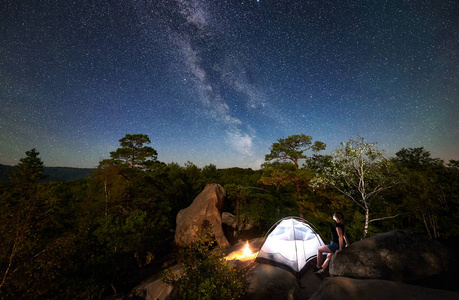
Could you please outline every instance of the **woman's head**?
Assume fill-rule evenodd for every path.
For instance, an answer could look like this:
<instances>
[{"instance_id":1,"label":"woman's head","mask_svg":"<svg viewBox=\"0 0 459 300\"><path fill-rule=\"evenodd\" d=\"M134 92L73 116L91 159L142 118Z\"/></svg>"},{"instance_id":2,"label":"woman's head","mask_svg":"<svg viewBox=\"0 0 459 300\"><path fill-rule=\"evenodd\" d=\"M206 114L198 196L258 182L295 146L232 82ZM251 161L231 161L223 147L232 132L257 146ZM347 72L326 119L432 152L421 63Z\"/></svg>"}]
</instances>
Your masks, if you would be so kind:
<instances>
[{"instance_id":1,"label":"woman's head","mask_svg":"<svg viewBox=\"0 0 459 300\"><path fill-rule=\"evenodd\" d=\"M335 212L333 216L334 220L337 222L342 223L340 224L345 224L345 222L344 215L340 212Z\"/></svg>"}]
</instances>

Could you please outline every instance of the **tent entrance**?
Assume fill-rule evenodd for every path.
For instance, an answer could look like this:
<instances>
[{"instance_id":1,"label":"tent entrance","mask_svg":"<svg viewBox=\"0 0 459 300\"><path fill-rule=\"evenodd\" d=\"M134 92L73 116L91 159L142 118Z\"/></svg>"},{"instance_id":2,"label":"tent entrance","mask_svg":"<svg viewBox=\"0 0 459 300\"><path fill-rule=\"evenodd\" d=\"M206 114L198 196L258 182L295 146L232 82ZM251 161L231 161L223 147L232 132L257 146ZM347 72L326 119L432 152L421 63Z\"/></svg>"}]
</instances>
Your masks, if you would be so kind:
<instances>
[{"instance_id":1,"label":"tent entrance","mask_svg":"<svg viewBox=\"0 0 459 300\"><path fill-rule=\"evenodd\" d=\"M303 219L295 217L287 217L277 222L269 231L255 261L261 263L265 263L282 268L291 272L299 279L308 269L308 263L312 262L317 256L317 248L325 244L317 233L313 226Z\"/></svg>"}]
</instances>

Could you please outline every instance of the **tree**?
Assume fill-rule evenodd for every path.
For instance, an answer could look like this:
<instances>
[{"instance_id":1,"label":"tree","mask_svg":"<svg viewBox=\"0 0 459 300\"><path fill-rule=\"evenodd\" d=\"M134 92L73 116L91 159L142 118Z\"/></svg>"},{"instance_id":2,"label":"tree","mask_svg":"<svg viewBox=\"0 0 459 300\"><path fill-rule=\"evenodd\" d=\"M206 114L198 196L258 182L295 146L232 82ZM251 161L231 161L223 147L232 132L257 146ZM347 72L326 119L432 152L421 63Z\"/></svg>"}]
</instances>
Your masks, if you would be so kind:
<instances>
[{"instance_id":1,"label":"tree","mask_svg":"<svg viewBox=\"0 0 459 300\"><path fill-rule=\"evenodd\" d=\"M98 170L95 174L97 180L103 181L105 203L106 209L106 215L108 210L110 201L118 204L118 207L125 211L132 197L133 185L135 185L135 178L144 176L142 170L152 169L152 166L161 164L157 160L157 151L150 147L143 145L151 142L148 136L143 134L127 134L119 140L121 147L110 153L111 159L105 159L99 162Z\"/></svg>"},{"instance_id":2,"label":"tree","mask_svg":"<svg viewBox=\"0 0 459 300\"><path fill-rule=\"evenodd\" d=\"M157 253L163 251L163 245L169 241L164 238L168 234L171 206L171 197L168 190L170 186L166 171L166 165L157 161L157 152L152 148L144 145L151 142L147 135L139 134L126 134L125 138L119 139L121 147L110 153L111 159L106 159L101 161L97 170L94 174L94 191L93 195L98 205L98 215L91 212L90 220L92 227L88 235L100 253L95 263L102 269L108 269L110 285L115 293L120 286L124 272L130 269L130 266L134 261L139 268L146 264Z\"/></svg>"},{"instance_id":3,"label":"tree","mask_svg":"<svg viewBox=\"0 0 459 300\"><path fill-rule=\"evenodd\" d=\"M26 152L26 157L20 159L15 171L9 174L13 184L13 188L10 194L3 198L0 203L4 210L4 214L1 215L3 224L0 235L3 237L4 244L0 253L0 268L1 272L0 291L7 281L19 269L28 263L39 255L41 251L34 255L30 251L37 251L33 239L34 234L33 231L37 225L38 214L39 198L40 193L38 183L44 178L43 173L44 168L43 163L39 157L39 153L35 148Z\"/></svg>"},{"instance_id":4,"label":"tree","mask_svg":"<svg viewBox=\"0 0 459 300\"><path fill-rule=\"evenodd\" d=\"M262 164L263 172L261 180L264 184L269 185L284 186L294 184L296 189L296 198L298 205L302 200L302 194L305 188L309 187L309 182L313 177L311 173L306 168L301 168L300 164L301 160L305 160L309 157L304 153L309 150L317 152L325 149L326 144L320 141L316 141L312 144L312 137L301 134L299 135L293 135L286 138L278 139L278 142L272 144L270 153L265 156L266 163ZM300 216L304 218L304 211L300 205Z\"/></svg>"},{"instance_id":5,"label":"tree","mask_svg":"<svg viewBox=\"0 0 459 300\"><path fill-rule=\"evenodd\" d=\"M381 192L390 188L396 184L393 175L390 162L383 156L383 152L375 147L377 143L369 143L365 142L364 138L361 137L357 140L350 139L348 143L342 143L341 147L336 149L332 154L332 159L329 165L325 165L318 176L314 180L315 185L325 185L333 188L348 197L359 207L365 212L365 220L363 238L365 238L368 232L369 223L375 221L395 217L395 216L384 217L370 220L370 208L372 200Z\"/></svg>"},{"instance_id":6,"label":"tree","mask_svg":"<svg viewBox=\"0 0 459 300\"><path fill-rule=\"evenodd\" d=\"M216 165L211 164L203 167L202 172L202 176L206 184L210 183L214 183L217 182L218 178L218 171Z\"/></svg>"},{"instance_id":7,"label":"tree","mask_svg":"<svg viewBox=\"0 0 459 300\"><path fill-rule=\"evenodd\" d=\"M438 165L442 165L444 163L440 159L436 158L431 158L430 152L421 147L418 148L403 148L396 153L396 158L399 164L410 169L421 169L428 166Z\"/></svg>"},{"instance_id":8,"label":"tree","mask_svg":"<svg viewBox=\"0 0 459 300\"><path fill-rule=\"evenodd\" d=\"M401 197L404 202L404 206L413 218L420 220L424 227L425 231L430 238L436 238L440 237L440 232L445 233L445 229L456 223L448 217L453 211L457 186L457 173L454 168L454 161L450 162L449 168L445 167L442 160L437 158L432 158L430 152L421 147L417 148L403 148L397 152L394 162L397 165L402 176L403 184L400 188L401 193Z\"/></svg>"},{"instance_id":9,"label":"tree","mask_svg":"<svg viewBox=\"0 0 459 300\"><path fill-rule=\"evenodd\" d=\"M148 135L140 134L125 134L127 135L119 140L121 147L116 150L117 151L110 152L110 156L116 161L124 161L125 164L129 165L130 168L138 167L143 168L147 167L156 162L157 158L157 151L149 146L144 146L144 144L150 144L151 142Z\"/></svg>"},{"instance_id":10,"label":"tree","mask_svg":"<svg viewBox=\"0 0 459 300\"><path fill-rule=\"evenodd\" d=\"M16 167L16 170L10 174L10 178L14 183L23 185L26 184L30 184L37 183L46 177L43 175L44 169L43 163L39 157L39 152L34 148L29 151L26 151L26 157L20 159L20 161Z\"/></svg>"},{"instance_id":11,"label":"tree","mask_svg":"<svg viewBox=\"0 0 459 300\"><path fill-rule=\"evenodd\" d=\"M448 167L454 169L459 170L459 160L449 160Z\"/></svg>"},{"instance_id":12,"label":"tree","mask_svg":"<svg viewBox=\"0 0 459 300\"><path fill-rule=\"evenodd\" d=\"M295 166L297 170L299 167L299 162L301 159L305 159L309 158L304 154L305 151L310 150L317 152L326 149L326 144L322 142L318 141L312 143L312 137L302 134L298 135L292 135L286 138L278 139L278 142L273 144L270 148L271 152L265 156L265 161L270 162L274 161L285 162L292 162Z\"/></svg>"},{"instance_id":13,"label":"tree","mask_svg":"<svg viewBox=\"0 0 459 300\"><path fill-rule=\"evenodd\" d=\"M235 220L237 232L237 237L239 237L240 229L244 227L244 223L249 221L253 224L260 225L260 221L268 219L273 216L270 214L276 210L273 209L271 213L269 212L270 200L271 197L270 192L263 188L249 186L245 186L238 184L228 184L224 186L226 193L227 200L235 200L236 220ZM255 207L259 199L263 199L263 207ZM254 210L254 213L249 212ZM243 212L241 215L241 209Z\"/></svg>"}]
</instances>

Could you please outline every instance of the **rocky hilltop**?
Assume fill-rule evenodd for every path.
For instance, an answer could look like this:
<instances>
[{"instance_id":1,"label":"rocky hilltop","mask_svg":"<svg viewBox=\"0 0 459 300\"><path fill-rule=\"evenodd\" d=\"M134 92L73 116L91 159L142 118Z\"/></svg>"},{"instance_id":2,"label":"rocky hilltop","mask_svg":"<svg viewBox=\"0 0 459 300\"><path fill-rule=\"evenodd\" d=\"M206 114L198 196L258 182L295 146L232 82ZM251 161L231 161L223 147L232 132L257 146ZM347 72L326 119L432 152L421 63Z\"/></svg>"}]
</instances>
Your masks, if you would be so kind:
<instances>
[{"instance_id":1,"label":"rocky hilltop","mask_svg":"<svg viewBox=\"0 0 459 300\"><path fill-rule=\"evenodd\" d=\"M308 266L308 270L299 280L291 273L283 269L266 264L254 262L254 258L241 260L235 258L229 263L245 272L250 285L245 299L275 300L311 299L315 300L330 299L414 299L459 299L458 277L456 271L459 264L458 253L450 248L423 235L405 231L392 231L373 236L354 243L332 258L329 271L321 275L313 274L312 269L314 261ZM229 247L228 240L222 235L222 210L225 192L220 185L213 184L207 186L190 207L180 212L177 218L177 231L176 240L181 244L189 244L201 230L211 223L219 240L220 248L225 249ZM170 299L172 287L162 283L160 275L155 275L134 288L131 294L117 299L159 299L163 300ZM235 253L241 250L243 243L237 243L224 252L229 257L239 257ZM251 250L257 252L263 243L263 238L249 240ZM176 265L174 271L180 272L180 268ZM223 220L233 220L227 216ZM192 232L184 229L192 227Z\"/></svg>"}]
</instances>

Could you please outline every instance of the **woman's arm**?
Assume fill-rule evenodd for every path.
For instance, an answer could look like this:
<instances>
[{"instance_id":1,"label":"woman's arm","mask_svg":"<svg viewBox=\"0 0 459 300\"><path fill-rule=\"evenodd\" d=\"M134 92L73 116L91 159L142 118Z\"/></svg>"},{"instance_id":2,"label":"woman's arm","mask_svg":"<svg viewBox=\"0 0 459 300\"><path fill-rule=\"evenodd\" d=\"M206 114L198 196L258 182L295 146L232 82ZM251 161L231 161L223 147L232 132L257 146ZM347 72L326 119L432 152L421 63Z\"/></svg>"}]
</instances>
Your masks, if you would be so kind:
<instances>
[{"instance_id":1,"label":"woman's arm","mask_svg":"<svg viewBox=\"0 0 459 300\"><path fill-rule=\"evenodd\" d=\"M337 227L336 228L338 234L339 242L339 248L335 253L339 252L343 250L344 243L343 242L343 232L341 228Z\"/></svg>"},{"instance_id":2,"label":"woman's arm","mask_svg":"<svg viewBox=\"0 0 459 300\"><path fill-rule=\"evenodd\" d=\"M350 244L350 242L349 241L346 233L344 233L343 237L344 235L344 239L346 243L345 247L349 246Z\"/></svg>"}]
</instances>

